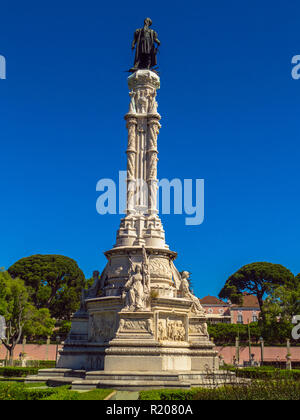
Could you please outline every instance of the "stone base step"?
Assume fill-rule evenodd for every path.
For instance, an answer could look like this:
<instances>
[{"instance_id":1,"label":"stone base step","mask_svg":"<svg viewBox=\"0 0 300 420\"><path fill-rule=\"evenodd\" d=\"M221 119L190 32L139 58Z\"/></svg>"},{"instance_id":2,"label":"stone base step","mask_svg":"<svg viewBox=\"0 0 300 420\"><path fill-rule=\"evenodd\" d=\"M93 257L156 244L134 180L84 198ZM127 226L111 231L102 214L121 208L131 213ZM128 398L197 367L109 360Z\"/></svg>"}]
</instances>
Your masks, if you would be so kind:
<instances>
[{"instance_id":1,"label":"stone base step","mask_svg":"<svg viewBox=\"0 0 300 420\"><path fill-rule=\"evenodd\" d=\"M38 372L38 376L44 376L42 377L49 376L53 376L58 377L62 376L63 377L68 374L72 372L72 369L60 369L52 368L50 369L40 369Z\"/></svg>"},{"instance_id":2,"label":"stone base step","mask_svg":"<svg viewBox=\"0 0 300 420\"><path fill-rule=\"evenodd\" d=\"M136 380L153 381L179 381L179 374L172 374L160 372L156 373L136 372L137 373L131 372L108 372L108 373L101 371L96 372L87 372L85 379L88 380L121 380L128 381Z\"/></svg>"},{"instance_id":3,"label":"stone base step","mask_svg":"<svg viewBox=\"0 0 300 420\"><path fill-rule=\"evenodd\" d=\"M189 372L185 371L177 372L170 371L166 372L145 372L141 371L137 372L121 372L113 371L109 372L101 371L76 371L69 369L44 369L39 371L38 376L30 376L26 378L26 383L35 382L46 382L48 386L56 386L70 384L74 390L85 390L99 388L110 388L115 390L134 391L139 391L145 389L172 388L180 388L203 387L210 388L220 386L227 384L240 384L247 381L237 379L233 373L222 371L211 372L197 371Z\"/></svg>"},{"instance_id":4,"label":"stone base step","mask_svg":"<svg viewBox=\"0 0 300 420\"><path fill-rule=\"evenodd\" d=\"M227 380L231 380L235 377L234 373L230 373L223 371L219 371L215 373L199 372L169 372L171 371L163 372L142 372L144 371L136 372L114 372L96 371L86 372L85 380L125 380L130 381L134 380L157 381L192 381L215 380L220 381Z\"/></svg>"},{"instance_id":5,"label":"stone base step","mask_svg":"<svg viewBox=\"0 0 300 420\"><path fill-rule=\"evenodd\" d=\"M72 390L96 389L97 388L110 388L116 390L137 391L149 389L174 388L180 388L189 389L190 387L189 383L174 381L161 381L151 380L153 381L133 380L129 382L127 380L85 380L81 381L74 381L72 384Z\"/></svg>"},{"instance_id":6,"label":"stone base step","mask_svg":"<svg viewBox=\"0 0 300 420\"><path fill-rule=\"evenodd\" d=\"M45 382L48 386L53 387L65 385L72 385L73 381L78 381L78 377L65 377L45 376L45 377L37 375L38 376L30 376L26 377L25 382L26 383L34 383Z\"/></svg>"},{"instance_id":7,"label":"stone base step","mask_svg":"<svg viewBox=\"0 0 300 420\"><path fill-rule=\"evenodd\" d=\"M70 377L81 378L85 378L86 374L86 371L82 370L63 369L59 369L53 368L55 369L42 369L38 371L38 376L47 377Z\"/></svg>"}]
</instances>

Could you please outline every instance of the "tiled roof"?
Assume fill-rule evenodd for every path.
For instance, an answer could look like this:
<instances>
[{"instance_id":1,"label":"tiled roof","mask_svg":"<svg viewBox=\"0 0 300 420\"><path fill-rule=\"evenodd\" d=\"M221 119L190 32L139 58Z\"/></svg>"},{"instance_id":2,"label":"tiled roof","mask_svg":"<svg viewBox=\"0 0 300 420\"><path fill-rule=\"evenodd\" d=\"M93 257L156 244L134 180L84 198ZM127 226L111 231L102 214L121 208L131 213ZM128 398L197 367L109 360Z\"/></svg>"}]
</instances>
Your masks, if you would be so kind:
<instances>
[{"instance_id":1,"label":"tiled roof","mask_svg":"<svg viewBox=\"0 0 300 420\"><path fill-rule=\"evenodd\" d=\"M228 305L223 301L221 300L216 297L208 295L209 296L203 297L205 298L200 299L200 303L203 305L223 305L221 306Z\"/></svg>"},{"instance_id":2,"label":"tiled roof","mask_svg":"<svg viewBox=\"0 0 300 420\"><path fill-rule=\"evenodd\" d=\"M232 305L233 309L235 307L242 307L259 308L259 303L257 297L253 295L251 295L247 293L243 293L243 303L240 305L235 305L237 304Z\"/></svg>"}]
</instances>

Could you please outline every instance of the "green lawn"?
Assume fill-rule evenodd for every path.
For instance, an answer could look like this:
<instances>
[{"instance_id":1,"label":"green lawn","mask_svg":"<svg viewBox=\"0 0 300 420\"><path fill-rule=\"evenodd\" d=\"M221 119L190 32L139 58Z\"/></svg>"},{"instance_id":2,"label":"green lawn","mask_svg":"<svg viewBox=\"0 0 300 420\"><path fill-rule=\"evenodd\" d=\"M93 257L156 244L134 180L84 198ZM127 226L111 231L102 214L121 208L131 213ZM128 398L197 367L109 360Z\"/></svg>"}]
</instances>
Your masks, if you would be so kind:
<instances>
[{"instance_id":1,"label":"green lawn","mask_svg":"<svg viewBox=\"0 0 300 420\"><path fill-rule=\"evenodd\" d=\"M97 390L86 391L88 392L79 393L79 400L88 400L92 401L99 400L103 400L114 391L110 389L95 389Z\"/></svg>"},{"instance_id":2,"label":"green lawn","mask_svg":"<svg viewBox=\"0 0 300 420\"><path fill-rule=\"evenodd\" d=\"M72 391L69 385L53 388L47 387L45 383L35 383L25 384L25 383L2 380L0 383L0 400L15 400L13 401L22 400L103 400L114 391L107 389L98 389L80 393L76 391Z\"/></svg>"}]
</instances>

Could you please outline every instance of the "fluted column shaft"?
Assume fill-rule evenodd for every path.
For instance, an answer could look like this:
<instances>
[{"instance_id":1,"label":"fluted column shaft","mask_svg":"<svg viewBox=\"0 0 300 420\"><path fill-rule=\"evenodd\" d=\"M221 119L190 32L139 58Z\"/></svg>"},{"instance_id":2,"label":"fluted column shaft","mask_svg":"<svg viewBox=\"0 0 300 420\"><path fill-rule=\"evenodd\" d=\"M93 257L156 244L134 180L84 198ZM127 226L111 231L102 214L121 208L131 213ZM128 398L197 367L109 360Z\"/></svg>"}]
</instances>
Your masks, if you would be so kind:
<instances>
[{"instance_id":1,"label":"fluted column shaft","mask_svg":"<svg viewBox=\"0 0 300 420\"><path fill-rule=\"evenodd\" d=\"M157 91L160 87L160 78L155 72L148 70L138 70L128 78L130 101L129 110L125 117L127 124L128 135L127 158L127 206L126 217L121 222L117 237L117 246L140 246L144 245L166 248L164 232L158 213L157 204L157 196L158 184L157 173L158 151L158 135L161 126L159 122L161 118L157 111L157 103L156 99Z\"/></svg>"}]
</instances>

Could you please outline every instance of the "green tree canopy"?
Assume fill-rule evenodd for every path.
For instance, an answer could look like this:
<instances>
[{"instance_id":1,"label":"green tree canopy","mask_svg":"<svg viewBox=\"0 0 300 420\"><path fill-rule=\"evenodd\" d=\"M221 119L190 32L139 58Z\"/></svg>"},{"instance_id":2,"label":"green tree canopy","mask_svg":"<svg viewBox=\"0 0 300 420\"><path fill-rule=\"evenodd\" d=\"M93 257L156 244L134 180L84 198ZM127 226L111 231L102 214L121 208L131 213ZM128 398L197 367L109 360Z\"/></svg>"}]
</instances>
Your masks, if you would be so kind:
<instances>
[{"instance_id":1,"label":"green tree canopy","mask_svg":"<svg viewBox=\"0 0 300 420\"><path fill-rule=\"evenodd\" d=\"M85 287L86 281L83 273L73 259L59 255L33 255L33 256L21 259L11 266L8 270L9 274L14 278L18 278L22 279L27 287L33 303L38 309L45 308L49 309L52 317L59 319L70 319L71 315L79 308L81 292Z\"/></svg>"},{"instance_id":2,"label":"green tree canopy","mask_svg":"<svg viewBox=\"0 0 300 420\"><path fill-rule=\"evenodd\" d=\"M7 328L6 331L6 338L1 340L8 351L10 356L10 361L12 363L15 346L19 343L26 326L30 329L32 335L38 335L41 333L47 335L51 335L54 327L54 320L51 320L49 310L38 310L30 303L28 291L24 283L24 281L18 278L12 279L7 272L0 272L0 284L2 288L0 295L0 302L1 314L5 319Z\"/></svg>"},{"instance_id":3,"label":"green tree canopy","mask_svg":"<svg viewBox=\"0 0 300 420\"><path fill-rule=\"evenodd\" d=\"M210 336L214 341L215 345L222 345L235 344L236 338L239 336L240 342L244 344L248 342L249 335L248 330L248 325L217 323L219 324L208 324L208 331ZM258 342L261 335L261 330L258 323L250 323L251 333L251 338L252 342Z\"/></svg>"},{"instance_id":4,"label":"green tree canopy","mask_svg":"<svg viewBox=\"0 0 300 420\"><path fill-rule=\"evenodd\" d=\"M241 304L242 302L244 292L256 296L260 306L261 312L263 309L264 297L272 292L276 288L287 284L291 284L294 280L294 276L288 269L281 265L264 262L258 262L250 264L244 266L235 273L229 277L219 295L220 299L229 299L236 304Z\"/></svg>"},{"instance_id":5,"label":"green tree canopy","mask_svg":"<svg viewBox=\"0 0 300 420\"><path fill-rule=\"evenodd\" d=\"M9 291L8 286L7 284L10 279L10 278L9 274L1 269L0 272L0 315L3 316L4 316L7 310L8 303L7 298Z\"/></svg>"},{"instance_id":6,"label":"green tree canopy","mask_svg":"<svg viewBox=\"0 0 300 420\"><path fill-rule=\"evenodd\" d=\"M265 301L263 306L263 310L265 318L265 329L264 336L273 335L281 338L281 342L291 337L291 331L293 327L292 322L293 317L300 314L300 279L298 275L292 281L288 282L283 286L279 286L272 291Z\"/></svg>"},{"instance_id":7,"label":"green tree canopy","mask_svg":"<svg viewBox=\"0 0 300 420\"><path fill-rule=\"evenodd\" d=\"M28 308L28 315L26 323L24 325L23 331L23 335L30 339L44 338L52 335L55 325L55 320L51 317L50 312L47 308L37 309L31 304Z\"/></svg>"},{"instance_id":8,"label":"green tree canopy","mask_svg":"<svg viewBox=\"0 0 300 420\"><path fill-rule=\"evenodd\" d=\"M294 281L288 283L283 286L280 286L274 289L266 300L264 304L265 313L267 311L273 314L273 318L278 317L285 319L290 322L294 316L300 314L300 278L295 277Z\"/></svg>"}]
</instances>

